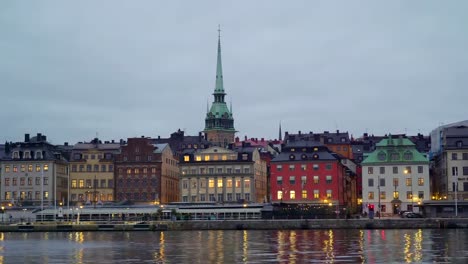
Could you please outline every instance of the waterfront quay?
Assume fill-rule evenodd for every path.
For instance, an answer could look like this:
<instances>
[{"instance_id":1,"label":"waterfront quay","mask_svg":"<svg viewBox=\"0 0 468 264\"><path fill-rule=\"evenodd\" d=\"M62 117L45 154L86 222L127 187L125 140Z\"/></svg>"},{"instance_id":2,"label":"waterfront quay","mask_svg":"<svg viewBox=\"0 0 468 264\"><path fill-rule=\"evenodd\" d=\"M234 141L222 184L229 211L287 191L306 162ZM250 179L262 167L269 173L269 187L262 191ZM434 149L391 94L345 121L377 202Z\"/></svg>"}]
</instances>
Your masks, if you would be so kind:
<instances>
[{"instance_id":1,"label":"waterfront quay","mask_svg":"<svg viewBox=\"0 0 468 264\"><path fill-rule=\"evenodd\" d=\"M91 231L172 231L195 230L287 230L310 229L434 229L457 228L468 228L468 218L436 218L408 219L389 218L385 219L301 219L279 220L209 220L197 221L198 220L167 221L127 222L82 222L78 223L74 222L42 222L11 224L4 224L0 225L0 232L58 232Z\"/></svg>"}]
</instances>

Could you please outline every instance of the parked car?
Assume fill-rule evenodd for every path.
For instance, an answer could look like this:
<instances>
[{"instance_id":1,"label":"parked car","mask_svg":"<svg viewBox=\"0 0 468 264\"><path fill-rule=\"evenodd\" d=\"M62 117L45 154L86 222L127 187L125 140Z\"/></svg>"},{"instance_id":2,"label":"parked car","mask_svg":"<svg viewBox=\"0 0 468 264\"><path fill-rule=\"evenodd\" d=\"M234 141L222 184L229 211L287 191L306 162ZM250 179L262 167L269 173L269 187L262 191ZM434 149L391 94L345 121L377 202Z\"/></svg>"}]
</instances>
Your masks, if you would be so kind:
<instances>
[{"instance_id":1,"label":"parked car","mask_svg":"<svg viewBox=\"0 0 468 264\"><path fill-rule=\"evenodd\" d=\"M403 218L423 218L423 216L421 214L412 212L404 212L402 215Z\"/></svg>"}]
</instances>

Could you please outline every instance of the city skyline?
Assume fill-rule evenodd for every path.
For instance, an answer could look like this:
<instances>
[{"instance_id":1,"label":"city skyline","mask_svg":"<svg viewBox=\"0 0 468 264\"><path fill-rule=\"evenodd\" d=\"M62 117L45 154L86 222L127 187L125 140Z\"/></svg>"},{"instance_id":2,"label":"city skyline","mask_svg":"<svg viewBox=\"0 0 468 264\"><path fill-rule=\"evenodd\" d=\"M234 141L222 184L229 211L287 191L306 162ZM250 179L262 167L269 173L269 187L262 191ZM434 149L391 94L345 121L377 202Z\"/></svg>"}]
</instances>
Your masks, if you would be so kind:
<instances>
[{"instance_id":1,"label":"city skyline","mask_svg":"<svg viewBox=\"0 0 468 264\"><path fill-rule=\"evenodd\" d=\"M138 3L116 2L81 2L77 4L43 1L26 3L0 3L1 58L0 75L3 101L0 105L1 141L21 141L25 133L43 133L54 143L89 141L97 135L105 140L144 136L153 137L166 137L181 128L189 135L196 135L203 130L207 103L211 104L215 83L218 28L220 23L226 103L231 103L238 137L276 139L281 121L283 133L336 131L347 131L356 138L366 132L377 135L404 133L412 135L419 133L427 135L437 126L467 119L462 110L468 94L466 90L468 64L466 20L462 1L443 3L427 1L381 3L367 2L362 7L352 3L259 1L220 5L213 1L156 3L144 1Z\"/></svg>"}]
</instances>

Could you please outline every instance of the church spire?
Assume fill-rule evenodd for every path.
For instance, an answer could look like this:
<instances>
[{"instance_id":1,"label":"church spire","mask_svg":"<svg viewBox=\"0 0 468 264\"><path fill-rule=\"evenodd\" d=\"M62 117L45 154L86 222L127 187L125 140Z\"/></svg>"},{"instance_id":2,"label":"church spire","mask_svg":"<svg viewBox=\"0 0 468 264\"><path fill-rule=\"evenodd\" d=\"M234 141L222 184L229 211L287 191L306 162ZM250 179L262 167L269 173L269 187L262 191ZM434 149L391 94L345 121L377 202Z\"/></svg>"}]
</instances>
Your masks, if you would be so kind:
<instances>
[{"instance_id":1,"label":"church spire","mask_svg":"<svg viewBox=\"0 0 468 264\"><path fill-rule=\"evenodd\" d=\"M222 99L223 102L225 93L223 83L222 61L221 56L221 44L220 40L221 34L220 25L218 25L218 41L217 60L216 77L216 81L214 94L218 94L223 96L222 97L218 99Z\"/></svg>"},{"instance_id":2,"label":"church spire","mask_svg":"<svg viewBox=\"0 0 468 264\"><path fill-rule=\"evenodd\" d=\"M282 139L282 133L281 122L280 120L279 127L279 141L283 140Z\"/></svg>"}]
</instances>

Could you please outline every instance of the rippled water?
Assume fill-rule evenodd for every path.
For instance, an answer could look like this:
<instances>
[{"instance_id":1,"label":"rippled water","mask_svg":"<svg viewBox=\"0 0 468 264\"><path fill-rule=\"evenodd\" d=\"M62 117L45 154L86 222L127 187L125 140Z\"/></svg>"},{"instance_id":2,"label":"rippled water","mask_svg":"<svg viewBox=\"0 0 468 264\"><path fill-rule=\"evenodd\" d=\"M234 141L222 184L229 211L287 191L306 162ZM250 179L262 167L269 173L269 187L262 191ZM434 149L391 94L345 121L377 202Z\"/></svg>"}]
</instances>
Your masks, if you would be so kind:
<instances>
[{"instance_id":1,"label":"rippled water","mask_svg":"<svg viewBox=\"0 0 468 264\"><path fill-rule=\"evenodd\" d=\"M407 262L442 263L468 263L468 230L458 229L444 230L426 229L424 230L320 230L246 231L176 231L154 232L139 231L133 232L79 232L45 233L0 233L0 263L206 263L403 263Z\"/></svg>"}]
</instances>

